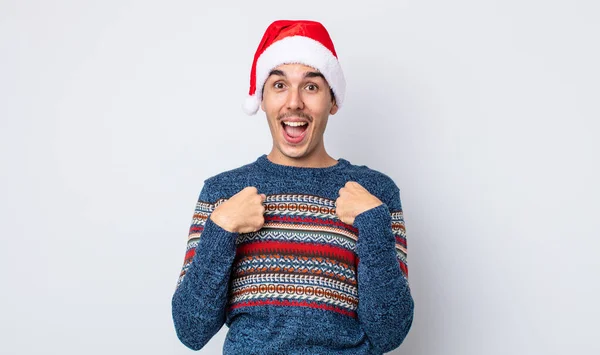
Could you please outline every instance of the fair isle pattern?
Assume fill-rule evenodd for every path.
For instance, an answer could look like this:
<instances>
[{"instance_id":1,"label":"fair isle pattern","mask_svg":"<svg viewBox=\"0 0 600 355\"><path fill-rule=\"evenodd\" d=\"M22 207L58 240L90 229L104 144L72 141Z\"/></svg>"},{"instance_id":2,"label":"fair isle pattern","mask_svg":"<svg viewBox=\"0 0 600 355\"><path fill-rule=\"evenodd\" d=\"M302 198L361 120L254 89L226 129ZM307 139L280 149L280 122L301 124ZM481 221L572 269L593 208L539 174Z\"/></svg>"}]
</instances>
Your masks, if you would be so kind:
<instances>
[{"instance_id":1,"label":"fair isle pattern","mask_svg":"<svg viewBox=\"0 0 600 355\"><path fill-rule=\"evenodd\" d=\"M391 212L391 228L396 240L396 254L405 278L408 283L407 253L407 245L405 224L402 210Z\"/></svg>"},{"instance_id":2,"label":"fair isle pattern","mask_svg":"<svg viewBox=\"0 0 600 355\"><path fill-rule=\"evenodd\" d=\"M356 318L358 305L357 270L359 259L356 253L356 242L358 238L358 229L341 221L335 213L335 200L304 194L278 194L268 196L264 203L265 207L265 223L262 229L253 233L240 234L236 241L237 247L236 258L234 262L228 305L229 311L244 307L267 305L296 306L308 307L332 311ZM392 213L392 230L396 239L396 255L401 268L406 278L406 243L402 213L399 211Z\"/></svg>"},{"instance_id":3,"label":"fair isle pattern","mask_svg":"<svg viewBox=\"0 0 600 355\"><path fill-rule=\"evenodd\" d=\"M335 201L333 200L312 195L282 194L267 196L265 203L266 210L265 215L277 215L281 212L285 211L287 216L311 216L326 219L326 218L338 221L333 224L338 225L348 226L351 231L341 230L337 230L337 233L341 233L347 236L356 242L358 236L354 232L356 229L340 221L335 214ZM396 239L396 248L397 258L405 277L408 282L407 253L407 246L405 224L402 210L390 212L392 231ZM320 226L290 226L282 223L279 228L290 228L296 231L299 229L307 228L313 230ZM298 219L282 218L286 221L298 221ZM238 243L243 243L245 240L238 239ZM250 233L248 239L256 234ZM271 227L275 227L275 223L271 223ZM349 246L353 251L355 246ZM329 243L331 241L328 240L323 242ZM328 238L324 234L323 238ZM288 205L287 202L293 202Z\"/></svg>"},{"instance_id":4,"label":"fair isle pattern","mask_svg":"<svg viewBox=\"0 0 600 355\"><path fill-rule=\"evenodd\" d=\"M358 229L341 221L335 213L335 200L304 194L277 194L267 196L265 203L265 222L262 229L253 233L240 233L236 241L237 249L232 274L232 279L228 303L229 311L243 307L264 305L301 306L332 311L355 318L358 304L357 267L359 259L356 253L356 242L358 238ZM220 199L213 204L203 201L197 202L189 231L185 258L177 284L179 288L194 257L197 245L207 219L215 208L228 199ZM402 211L391 212L391 227L396 240L396 255L404 276L408 281L406 238Z\"/></svg>"}]
</instances>

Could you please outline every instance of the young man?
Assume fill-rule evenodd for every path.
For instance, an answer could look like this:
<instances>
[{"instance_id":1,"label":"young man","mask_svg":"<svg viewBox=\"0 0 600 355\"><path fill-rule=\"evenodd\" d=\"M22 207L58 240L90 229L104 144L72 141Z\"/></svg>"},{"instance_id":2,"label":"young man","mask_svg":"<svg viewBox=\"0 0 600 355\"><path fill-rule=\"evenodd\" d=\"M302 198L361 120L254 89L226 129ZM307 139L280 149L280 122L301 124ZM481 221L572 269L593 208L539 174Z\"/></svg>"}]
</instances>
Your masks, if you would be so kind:
<instances>
[{"instance_id":1,"label":"young man","mask_svg":"<svg viewBox=\"0 0 600 355\"><path fill-rule=\"evenodd\" d=\"M399 189L389 176L363 165L354 165L342 158L334 159L325 152L323 137L329 115L334 115L343 104L345 82L330 35L320 23L311 21L276 21L269 26L258 48L253 62L249 96L243 108L249 114L255 114L260 106L265 113L273 139L273 150L251 163L206 179L198 200L191 225L184 264L172 301L173 318L178 338L190 349L200 350L225 323L229 328L223 348L223 354L382 354L400 346L412 325L414 305L408 282L406 238Z\"/></svg>"}]
</instances>

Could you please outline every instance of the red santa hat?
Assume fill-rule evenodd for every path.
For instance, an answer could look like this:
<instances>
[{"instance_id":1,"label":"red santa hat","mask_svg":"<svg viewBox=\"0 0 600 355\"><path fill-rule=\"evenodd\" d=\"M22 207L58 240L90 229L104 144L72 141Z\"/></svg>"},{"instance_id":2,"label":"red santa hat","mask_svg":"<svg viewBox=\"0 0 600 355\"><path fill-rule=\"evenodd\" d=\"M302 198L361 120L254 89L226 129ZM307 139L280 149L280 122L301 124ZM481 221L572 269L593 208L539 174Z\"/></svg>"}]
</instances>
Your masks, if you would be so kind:
<instances>
[{"instance_id":1,"label":"red santa hat","mask_svg":"<svg viewBox=\"0 0 600 355\"><path fill-rule=\"evenodd\" d=\"M325 27L320 22L301 20L279 20L272 23L267 29L256 51L251 69L249 94L243 106L244 112L251 116L257 112L262 100L262 88L272 69L282 64L299 63L315 68L324 76L334 93L337 106L341 107L343 103L345 94L345 79L332 41Z\"/></svg>"}]
</instances>

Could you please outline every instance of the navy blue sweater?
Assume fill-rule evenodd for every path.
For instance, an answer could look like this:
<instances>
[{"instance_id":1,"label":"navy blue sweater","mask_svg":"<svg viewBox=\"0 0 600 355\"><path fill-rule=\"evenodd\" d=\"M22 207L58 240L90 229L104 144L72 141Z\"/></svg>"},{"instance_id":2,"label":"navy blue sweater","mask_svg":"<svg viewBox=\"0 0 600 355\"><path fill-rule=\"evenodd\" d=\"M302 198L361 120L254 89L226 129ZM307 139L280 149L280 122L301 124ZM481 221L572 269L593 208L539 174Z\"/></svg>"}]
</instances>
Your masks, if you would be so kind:
<instances>
[{"instance_id":1,"label":"navy blue sweater","mask_svg":"<svg viewBox=\"0 0 600 355\"><path fill-rule=\"evenodd\" d=\"M354 165L341 157L336 165L322 168L296 167L272 163L265 154L252 163L213 176L205 180L196 205L189 233L184 264L172 300L172 313L177 336L189 348L199 350L226 324L229 328L223 347L224 355L251 354L382 354L400 346L412 325L414 305L408 281L406 238L399 188L389 176L363 165ZM221 228L208 217L219 204L248 186L255 186L259 193L266 194L263 229L252 233L234 233ZM335 200L347 181L356 181L384 203L356 216L353 225L345 224L335 215Z\"/></svg>"}]
</instances>

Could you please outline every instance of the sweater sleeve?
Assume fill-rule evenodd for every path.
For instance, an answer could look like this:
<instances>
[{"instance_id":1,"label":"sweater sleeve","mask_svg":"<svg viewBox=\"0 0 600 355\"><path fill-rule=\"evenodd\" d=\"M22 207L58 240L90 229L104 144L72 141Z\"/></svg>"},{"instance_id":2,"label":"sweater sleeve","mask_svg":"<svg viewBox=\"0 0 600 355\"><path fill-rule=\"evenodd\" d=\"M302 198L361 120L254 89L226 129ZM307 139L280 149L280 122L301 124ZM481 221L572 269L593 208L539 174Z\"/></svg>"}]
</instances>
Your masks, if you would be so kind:
<instances>
[{"instance_id":1,"label":"sweater sleeve","mask_svg":"<svg viewBox=\"0 0 600 355\"><path fill-rule=\"evenodd\" d=\"M210 219L210 215L219 203L224 201L210 202L210 187L206 180L194 211L187 242L187 247L183 265L172 300L172 315L177 336L184 345L194 350L200 350L220 329L225 321L225 312L230 274L236 251L235 241L237 233L230 232L222 228Z\"/></svg>"},{"instance_id":2,"label":"sweater sleeve","mask_svg":"<svg viewBox=\"0 0 600 355\"><path fill-rule=\"evenodd\" d=\"M414 302L411 293L408 280L406 237L399 190L394 183L393 195L389 201L389 205L385 203L363 212L356 217L353 224L358 230L357 253L359 258L358 269L358 293L359 297L358 312L359 321L368 337L376 348L383 352L388 352L400 346L408 333L413 321Z\"/></svg>"}]
</instances>

